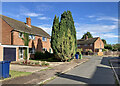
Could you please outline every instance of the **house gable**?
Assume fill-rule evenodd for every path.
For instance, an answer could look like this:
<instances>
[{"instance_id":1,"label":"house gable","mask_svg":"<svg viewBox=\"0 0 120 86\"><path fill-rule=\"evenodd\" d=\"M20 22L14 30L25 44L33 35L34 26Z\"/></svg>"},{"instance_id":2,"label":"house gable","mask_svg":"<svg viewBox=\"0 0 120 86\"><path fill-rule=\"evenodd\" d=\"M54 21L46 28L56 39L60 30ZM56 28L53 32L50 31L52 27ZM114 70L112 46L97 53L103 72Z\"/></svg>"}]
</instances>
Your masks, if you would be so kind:
<instances>
[{"instance_id":1,"label":"house gable","mask_svg":"<svg viewBox=\"0 0 120 86\"><path fill-rule=\"evenodd\" d=\"M94 43L94 49L98 49L102 48L103 49L104 48L104 44L102 40L101 41L100 36Z\"/></svg>"},{"instance_id":2,"label":"house gable","mask_svg":"<svg viewBox=\"0 0 120 86\"><path fill-rule=\"evenodd\" d=\"M13 28L7 24L4 20L0 18L0 20L2 23L2 40L1 44L10 45L11 45L11 30L12 32Z\"/></svg>"}]
</instances>

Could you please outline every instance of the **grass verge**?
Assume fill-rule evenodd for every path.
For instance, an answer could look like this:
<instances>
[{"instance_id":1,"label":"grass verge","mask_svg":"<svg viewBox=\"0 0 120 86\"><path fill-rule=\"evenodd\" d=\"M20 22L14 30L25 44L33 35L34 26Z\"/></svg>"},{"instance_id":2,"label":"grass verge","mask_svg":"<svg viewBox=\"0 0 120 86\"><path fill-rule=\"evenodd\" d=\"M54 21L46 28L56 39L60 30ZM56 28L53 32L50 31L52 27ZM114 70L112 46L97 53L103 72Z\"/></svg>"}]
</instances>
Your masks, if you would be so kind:
<instances>
[{"instance_id":1,"label":"grass verge","mask_svg":"<svg viewBox=\"0 0 120 86\"><path fill-rule=\"evenodd\" d=\"M17 71L10 70L10 75L11 77L3 79L0 79L1 80L6 80L18 77L23 76L29 75L33 73L29 72L25 72Z\"/></svg>"},{"instance_id":2,"label":"grass verge","mask_svg":"<svg viewBox=\"0 0 120 86\"><path fill-rule=\"evenodd\" d=\"M49 69L52 69L52 67L50 67L46 68L39 71L45 71Z\"/></svg>"}]
</instances>

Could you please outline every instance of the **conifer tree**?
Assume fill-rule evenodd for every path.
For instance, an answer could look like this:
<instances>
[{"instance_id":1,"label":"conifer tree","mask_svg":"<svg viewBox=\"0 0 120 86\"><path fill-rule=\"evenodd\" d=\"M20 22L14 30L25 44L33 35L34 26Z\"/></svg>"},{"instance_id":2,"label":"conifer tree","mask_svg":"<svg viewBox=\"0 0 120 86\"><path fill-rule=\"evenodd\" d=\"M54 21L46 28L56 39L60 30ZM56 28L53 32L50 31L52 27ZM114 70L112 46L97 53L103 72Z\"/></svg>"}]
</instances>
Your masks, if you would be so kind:
<instances>
[{"instance_id":1,"label":"conifer tree","mask_svg":"<svg viewBox=\"0 0 120 86\"><path fill-rule=\"evenodd\" d=\"M66 12L66 11L61 15L61 19L59 24L59 18L56 17L56 15L54 19L52 31L51 44L54 54L55 54L63 61L67 61L65 60L71 59L72 55L75 55L77 49L76 38L76 32L75 28L74 23L71 12L69 11Z\"/></svg>"}]
</instances>

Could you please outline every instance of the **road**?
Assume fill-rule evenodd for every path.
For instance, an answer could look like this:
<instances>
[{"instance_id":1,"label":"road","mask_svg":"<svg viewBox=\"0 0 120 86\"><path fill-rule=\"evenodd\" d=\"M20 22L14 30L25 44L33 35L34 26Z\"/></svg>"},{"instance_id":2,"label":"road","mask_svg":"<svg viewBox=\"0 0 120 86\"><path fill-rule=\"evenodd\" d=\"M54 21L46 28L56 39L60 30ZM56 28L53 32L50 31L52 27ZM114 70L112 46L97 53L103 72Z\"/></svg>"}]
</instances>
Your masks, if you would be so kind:
<instances>
[{"instance_id":1,"label":"road","mask_svg":"<svg viewBox=\"0 0 120 86\"><path fill-rule=\"evenodd\" d=\"M58 76L58 77L53 80L49 81L46 85L47 86L47 84L114 84L115 82L113 73L112 68L111 70L108 60L111 58L109 57L97 57L93 56L89 61L78 66L74 68L68 72Z\"/></svg>"}]
</instances>

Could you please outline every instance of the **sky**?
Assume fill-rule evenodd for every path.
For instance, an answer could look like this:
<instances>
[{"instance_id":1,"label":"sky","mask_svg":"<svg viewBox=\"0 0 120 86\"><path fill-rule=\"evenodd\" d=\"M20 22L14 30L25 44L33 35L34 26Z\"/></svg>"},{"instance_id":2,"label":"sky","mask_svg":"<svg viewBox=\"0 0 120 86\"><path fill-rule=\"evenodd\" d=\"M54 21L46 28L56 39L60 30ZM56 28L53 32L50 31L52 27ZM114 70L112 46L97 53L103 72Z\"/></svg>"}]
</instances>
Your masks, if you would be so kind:
<instances>
[{"instance_id":1,"label":"sky","mask_svg":"<svg viewBox=\"0 0 120 86\"><path fill-rule=\"evenodd\" d=\"M76 29L76 33L77 39L80 39L84 33L86 33L88 30L93 36L94 37L101 37L101 39L105 39L106 40L108 44L113 44L118 43L118 3L116 2L3 2L2 5L2 14L4 15L20 21L25 22L26 22L26 17L29 17L30 15L31 20L31 24L33 25L41 28L51 35L52 28L53 22L55 15L60 18L62 13L65 11L69 10L73 13L72 14L74 20L74 24Z\"/></svg>"}]
</instances>

